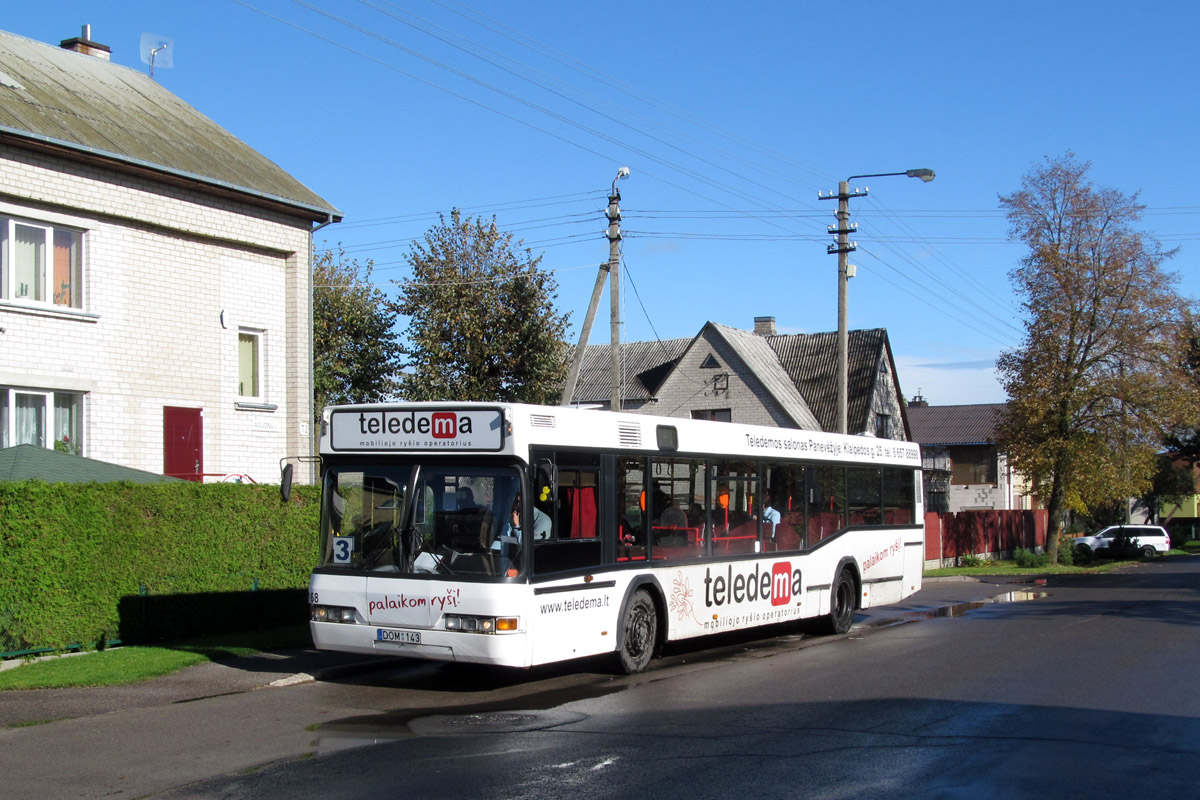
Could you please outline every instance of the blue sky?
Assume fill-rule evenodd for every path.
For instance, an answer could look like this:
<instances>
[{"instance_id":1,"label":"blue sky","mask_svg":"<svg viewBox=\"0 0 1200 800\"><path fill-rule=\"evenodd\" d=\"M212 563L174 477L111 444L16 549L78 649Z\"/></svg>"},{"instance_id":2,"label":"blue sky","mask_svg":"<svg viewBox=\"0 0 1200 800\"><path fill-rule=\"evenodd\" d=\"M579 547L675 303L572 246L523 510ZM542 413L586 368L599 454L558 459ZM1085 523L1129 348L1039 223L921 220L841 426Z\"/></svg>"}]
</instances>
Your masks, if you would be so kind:
<instances>
[{"instance_id":1,"label":"blue sky","mask_svg":"<svg viewBox=\"0 0 1200 800\"><path fill-rule=\"evenodd\" d=\"M158 81L299 178L344 213L346 221L317 233L318 246L342 244L352 258L375 261L374 280L386 290L406 274L406 246L453 206L498 219L556 271L559 307L581 324L599 263L608 257L603 208L618 167L630 167L622 192L624 339L691 337L709 320L748 329L756 316L774 316L781 333L836 329L836 257L825 254L836 203L816 199L850 175L929 167L938 173L932 184L899 177L854 181L871 195L851 201L858 274L850 283L850 327L888 328L905 396L920 393L935 405L1003 401L992 367L997 354L1020 343L1022 316L1006 275L1023 253L1010 242L996 196L1014 191L1034 163L1069 151L1092 163L1096 183L1139 195L1148 209L1142 228L1180 250L1171 264L1186 295L1198 294L1197 67L1192 52L1200 5L1173 3L1147 9L1113 2L645 2L582 3L466 0L207 0L192 2L92 1L13 4L0 26L46 43L76 36L85 22L121 65L144 70L138 47L144 32L171 38L171 67L155 69ZM608 342L606 297L590 342Z\"/></svg>"}]
</instances>

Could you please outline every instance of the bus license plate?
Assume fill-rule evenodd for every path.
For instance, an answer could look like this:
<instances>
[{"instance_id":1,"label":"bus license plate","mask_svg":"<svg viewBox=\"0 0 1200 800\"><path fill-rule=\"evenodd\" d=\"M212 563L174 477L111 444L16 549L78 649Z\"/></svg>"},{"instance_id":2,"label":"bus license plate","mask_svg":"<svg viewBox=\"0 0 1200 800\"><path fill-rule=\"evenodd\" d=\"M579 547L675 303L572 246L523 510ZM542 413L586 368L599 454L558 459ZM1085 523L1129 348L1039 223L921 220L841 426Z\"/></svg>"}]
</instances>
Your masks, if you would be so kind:
<instances>
[{"instance_id":1,"label":"bus license plate","mask_svg":"<svg viewBox=\"0 0 1200 800\"><path fill-rule=\"evenodd\" d=\"M421 636L420 632L386 629L381 628L377 630L376 640L380 642L385 642L407 644L420 644L421 640Z\"/></svg>"}]
</instances>

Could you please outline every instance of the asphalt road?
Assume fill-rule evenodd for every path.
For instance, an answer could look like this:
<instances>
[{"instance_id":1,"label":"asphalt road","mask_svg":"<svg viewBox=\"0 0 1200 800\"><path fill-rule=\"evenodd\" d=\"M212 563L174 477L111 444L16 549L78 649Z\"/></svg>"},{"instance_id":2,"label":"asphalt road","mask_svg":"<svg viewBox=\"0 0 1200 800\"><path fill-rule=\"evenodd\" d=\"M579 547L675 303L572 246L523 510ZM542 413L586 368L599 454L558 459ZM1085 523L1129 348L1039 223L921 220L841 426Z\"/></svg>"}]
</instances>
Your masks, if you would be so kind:
<instances>
[{"instance_id":1,"label":"asphalt road","mask_svg":"<svg viewBox=\"0 0 1200 800\"><path fill-rule=\"evenodd\" d=\"M722 639L715 648L676 650L643 675L615 678L583 664L513 673L407 663L367 674L103 713L0 732L5 794L12 796L150 796L166 798L677 797L1088 797L1199 796L1190 770L1200 748L1200 702L1189 691L1196 660L1200 559L1182 557L1147 563L1112 575L1050 579L1044 587L934 583L905 605L859 619L849 636L815 640L794 636ZM998 604L974 602L1011 590L1034 591Z\"/></svg>"}]
</instances>

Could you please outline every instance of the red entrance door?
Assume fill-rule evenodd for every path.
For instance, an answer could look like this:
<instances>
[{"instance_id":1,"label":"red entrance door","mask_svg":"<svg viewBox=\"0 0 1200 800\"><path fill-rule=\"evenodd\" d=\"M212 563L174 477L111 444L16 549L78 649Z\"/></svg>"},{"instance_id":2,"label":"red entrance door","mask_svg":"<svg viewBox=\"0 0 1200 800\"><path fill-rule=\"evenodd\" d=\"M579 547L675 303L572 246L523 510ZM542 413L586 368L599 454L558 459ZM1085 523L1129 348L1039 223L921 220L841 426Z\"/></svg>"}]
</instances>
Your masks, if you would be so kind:
<instances>
[{"instance_id":1,"label":"red entrance door","mask_svg":"<svg viewBox=\"0 0 1200 800\"><path fill-rule=\"evenodd\" d=\"M202 480L203 462L202 409L197 409L174 407L164 407L164 475L200 482Z\"/></svg>"}]
</instances>

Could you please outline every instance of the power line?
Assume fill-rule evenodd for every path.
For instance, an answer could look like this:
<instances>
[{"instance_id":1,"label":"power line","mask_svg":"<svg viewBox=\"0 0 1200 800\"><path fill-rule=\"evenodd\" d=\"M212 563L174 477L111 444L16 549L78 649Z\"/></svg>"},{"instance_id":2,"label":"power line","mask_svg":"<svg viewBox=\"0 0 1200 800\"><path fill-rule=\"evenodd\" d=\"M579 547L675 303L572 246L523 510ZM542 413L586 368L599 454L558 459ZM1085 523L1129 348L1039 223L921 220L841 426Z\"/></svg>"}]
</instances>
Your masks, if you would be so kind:
<instances>
[{"instance_id":1,"label":"power line","mask_svg":"<svg viewBox=\"0 0 1200 800\"><path fill-rule=\"evenodd\" d=\"M526 200L458 207L459 211L469 212L476 217L481 214L569 204L584 199L604 197L604 191L595 191ZM339 229L364 227L403 222L413 222L436 218L449 212L453 209L445 209L385 217L370 218L349 223L339 223ZM557 198L574 198L569 200L561 200Z\"/></svg>"},{"instance_id":2,"label":"power line","mask_svg":"<svg viewBox=\"0 0 1200 800\"><path fill-rule=\"evenodd\" d=\"M725 209L727 213L757 220L765 225L789 232L780 235L750 234L687 233L664 231L628 232L633 236L647 238L677 238L684 237L703 240L724 239L731 241L813 241L824 238L825 234L817 231L807 233L795 230L796 225L809 226L814 220L811 207L798 212L779 209L755 193L741 190L722 182L709 174L701 173L682 164L662 157L652 151L636 146L531 100L480 79L464 71L430 57L350 20L327 11L306 0L292 0L295 4L357 32L423 61L506 99L603 141L623 147L696 182L716 189L731 197L750 202L755 208L747 210L737 208L723 199L715 199L647 171L642 173L681 190L710 201ZM473 104L587 152L603 157L607 156L571 137L560 135L533 124L527 120L466 96L437 83L420 77L335 40L258 9L243 0L233 0L241 5L398 73ZM521 74L425 30L427 34L488 63L605 119L614 121L613 116L585 103L581 103L542 82ZM955 239L948 237L931 240L918 237L881 237L876 240L886 247L893 243L916 241L928 247L935 242L947 244L955 243L972 244L1007 243L1006 239L989 240L981 237ZM521 243L527 247L552 247L573 243L602 234L598 232L548 238L539 242ZM701 156L660 137L648 136L654 142L710 166L715 165ZM403 246L402 240L388 240L383 242L354 245L354 249L359 251L370 248L380 250ZM420 28L379 7L379 3L363 2L364 5L412 27ZM745 176L738 176L750 184L766 191L786 197L785 193L775 188L749 179ZM521 230L535 230L573 223L540 224L552 222L551 217ZM453 33L457 39L476 47L481 46ZM646 103L645 94L627 93ZM986 212L989 216L1003 216L993 210ZM385 219L372 224L387 224ZM592 78L600 81L591 70ZM530 69L516 61L519 67ZM645 131L634 131L646 136ZM742 145L750 148L751 142ZM507 56L500 56L511 62Z\"/></svg>"}]
</instances>

